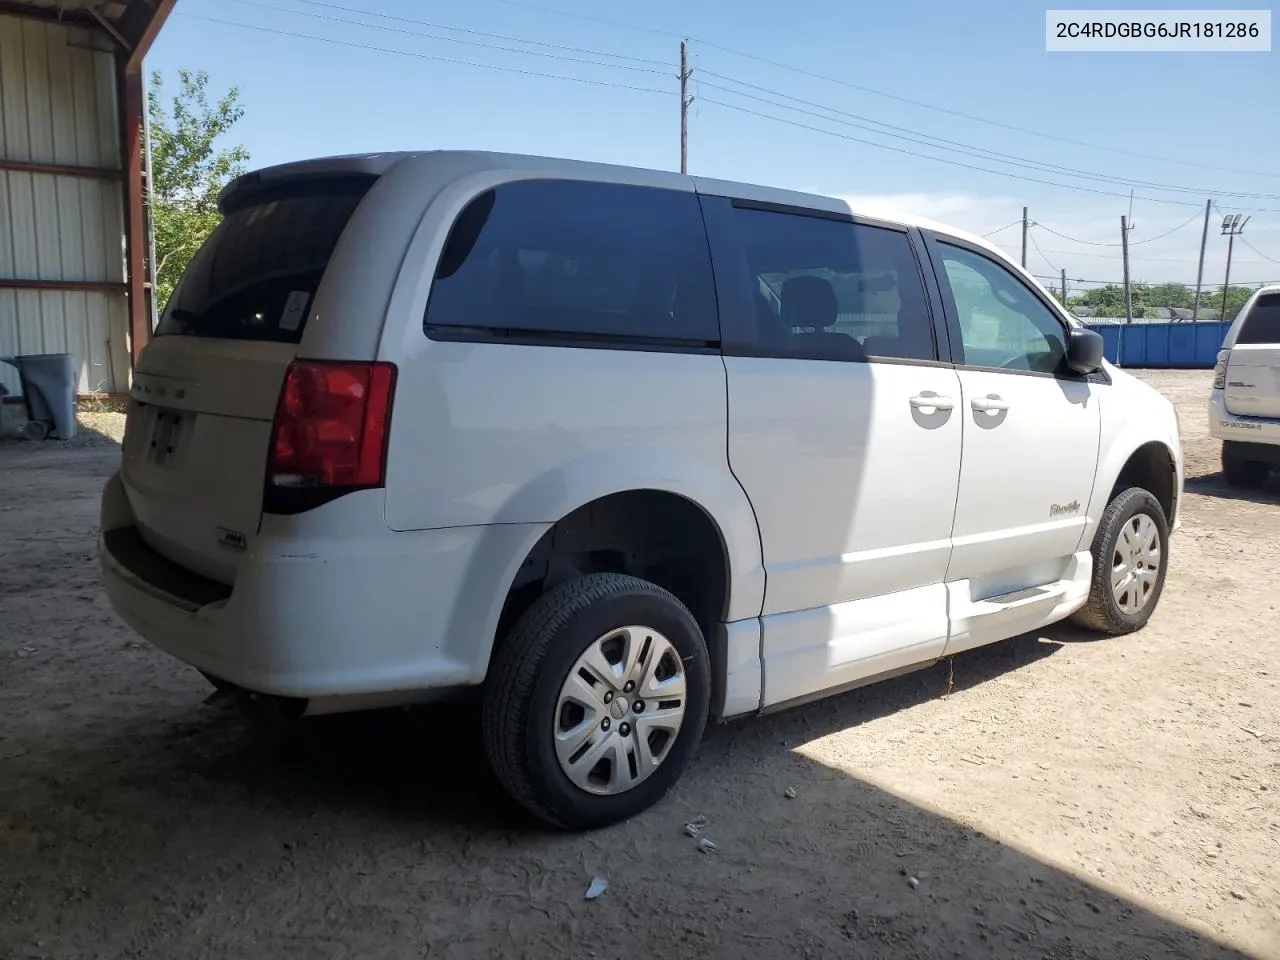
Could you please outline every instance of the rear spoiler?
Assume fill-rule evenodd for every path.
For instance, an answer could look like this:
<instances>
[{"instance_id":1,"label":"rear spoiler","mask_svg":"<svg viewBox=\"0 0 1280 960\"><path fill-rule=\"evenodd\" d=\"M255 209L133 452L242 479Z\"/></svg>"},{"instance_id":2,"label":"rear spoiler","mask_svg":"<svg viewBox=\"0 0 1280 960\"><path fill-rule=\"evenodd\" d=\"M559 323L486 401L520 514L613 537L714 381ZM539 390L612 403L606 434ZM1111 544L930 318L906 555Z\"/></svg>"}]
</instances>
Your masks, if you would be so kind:
<instances>
[{"instance_id":1,"label":"rear spoiler","mask_svg":"<svg viewBox=\"0 0 1280 960\"><path fill-rule=\"evenodd\" d=\"M405 152L346 156L286 163L247 173L231 180L218 195L218 210L224 215L260 199L264 193L275 194L279 188L286 194L303 185L310 186L319 181L358 183L367 188L372 182L407 158L418 154Z\"/></svg>"}]
</instances>

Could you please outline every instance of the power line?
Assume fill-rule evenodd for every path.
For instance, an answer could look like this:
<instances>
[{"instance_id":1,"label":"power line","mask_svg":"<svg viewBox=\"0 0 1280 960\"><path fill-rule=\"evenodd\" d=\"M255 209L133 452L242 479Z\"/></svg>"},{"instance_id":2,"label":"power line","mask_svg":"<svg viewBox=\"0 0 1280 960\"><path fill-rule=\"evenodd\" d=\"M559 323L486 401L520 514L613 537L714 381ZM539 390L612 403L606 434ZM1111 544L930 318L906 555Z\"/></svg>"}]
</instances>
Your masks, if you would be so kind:
<instances>
[{"instance_id":1,"label":"power line","mask_svg":"<svg viewBox=\"0 0 1280 960\"><path fill-rule=\"evenodd\" d=\"M1084 284L1095 284L1107 286L1123 286L1123 280L1100 280L1068 277L1069 282ZM1256 287L1279 283L1280 280L1236 281L1230 283L1230 287ZM1168 283L1178 283L1182 286L1190 288L1193 284L1180 283L1176 281L1166 281L1157 283L1138 281L1132 281L1131 286L1146 287L1164 286ZM1033 274L1037 279L1057 281L1061 278ZM1221 288L1224 284L1203 284L1207 288Z\"/></svg>"},{"instance_id":2,"label":"power line","mask_svg":"<svg viewBox=\"0 0 1280 960\"><path fill-rule=\"evenodd\" d=\"M1032 225L1041 228L1054 235L1072 242L1085 245L1114 248L1123 246L1122 244L1113 242L1102 242L1079 239L1062 233L1037 221ZM1157 236L1129 242L1130 247L1142 244L1151 243L1166 238L1188 226L1200 218L1200 214L1198 213L1178 226Z\"/></svg>"},{"instance_id":3,"label":"power line","mask_svg":"<svg viewBox=\"0 0 1280 960\"><path fill-rule=\"evenodd\" d=\"M896 136L862 124L870 124L898 132L899 137L923 146L959 152L965 155L1049 173L1129 186L1135 185L1170 192L1191 192L1202 194L1206 190L1108 176L970 146L844 111L837 108L796 97L723 74L703 70L703 74L862 122L847 124L858 129L887 136ZM284 7L259 0L234 0L242 5L398 34L568 62L666 75L668 71L648 66L600 63L596 61L463 39ZM366 12L358 9L320 0L298 0L318 7L376 17L400 23L409 23L518 43L527 42L510 36L454 28L413 18ZM717 84L703 82L705 86L781 108L840 123L845 122ZM621 57L604 51L551 44L544 45L596 57ZM1280 199L1280 195L1238 193L1231 195L1243 198ZM661 64L657 61L626 57L648 64Z\"/></svg>"},{"instance_id":4,"label":"power line","mask_svg":"<svg viewBox=\"0 0 1280 960\"><path fill-rule=\"evenodd\" d=\"M346 47L396 55L437 62L475 67L541 78L560 80L617 89L668 96L671 92L662 90L600 80L534 71L526 69L425 54L315 35L277 29L255 24L249 24L178 11L174 16L182 17L299 39L307 39Z\"/></svg>"},{"instance_id":5,"label":"power line","mask_svg":"<svg viewBox=\"0 0 1280 960\"><path fill-rule=\"evenodd\" d=\"M1199 214L1197 214L1191 219L1179 224L1174 229L1168 230L1154 237L1148 237L1139 241L1129 241L1129 247L1136 247L1143 243L1154 243L1160 239L1165 239L1165 237L1172 237L1176 233L1189 227L1199 219Z\"/></svg>"},{"instance_id":6,"label":"power line","mask_svg":"<svg viewBox=\"0 0 1280 960\"><path fill-rule=\"evenodd\" d=\"M1280 179L1280 174L1245 170L1205 164L1179 158L1163 157L1057 135L943 107L827 75L737 49L688 34L637 25L581 13L555 9L520 0L492 0L510 6L656 35L687 40L705 47L758 62L804 76L963 119L1054 141L1129 156L1167 163L1216 171L1272 179Z\"/></svg>"},{"instance_id":7,"label":"power line","mask_svg":"<svg viewBox=\"0 0 1280 960\"><path fill-rule=\"evenodd\" d=\"M1197 214L1178 226L1157 236L1129 242L1130 247L1143 244L1155 242L1166 238L1171 235L1180 231L1199 219L1201 215Z\"/></svg>"},{"instance_id":8,"label":"power line","mask_svg":"<svg viewBox=\"0 0 1280 960\"><path fill-rule=\"evenodd\" d=\"M179 13L178 15L220 24L305 39L379 52L384 52L439 62L478 67L525 75L649 93L662 94L666 92L653 88L558 74L554 74L489 63L484 63L381 47L333 38L277 29L256 24L250 24L193 14ZM1002 159L1009 156L990 151L970 148L962 144L922 134L923 139L893 134L804 110L783 103L779 103L716 84L703 84L716 89L782 109L804 114L833 123L843 124L883 136L895 137L936 149L949 149L938 144L954 145L950 147L962 154L990 160L994 162L1026 167L1040 173L1043 168L1056 175L1076 176L1109 182L1132 183L1142 183L1142 181L1118 180L1054 165L1022 160L1018 158ZM246 5L334 22L365 27L404 35L464 44L480 48L547 58L603 68L623 69L664 76L665 71L646 67L632 66L628 64L612 64L589 60L466 40L400 28L390 27L305 11L294 10L255 0L237 0ZM1125 196L1120 194L1021 175L1014 173L906 150L882 143L842 135L830 130L826 130L716 100L708 100L708 102L725 108L824 133L844 139L908 155L1000 176L1008 177L1065 189L1071 189L1111 196ZM721 74L712 74L737 84L766 91L795 102L811 104L811 100L807 101L738 80ZM621 56L586 48L546 44L550 47L584 53L591 56ZM362 12L349 7L317 0L299 0L304 3L309 3L327 8ZM1187 202L1161 198L1141 198L1150 202L1188 206ZM819 104L812 104L826 111L865 120L869 119ZM371 15L401 22L426 23L415 19L381 14ZM460 31L516 42L527 42L497 34L486 34L480 31ZM872 120L868 122L894 130L904 130L908 129ZM1147 184L1157 189L1170 190L1191 189L1155 184ZM1149 243L1168 235L1164 233L1161 237L1150 238L1134 243ZM1066 239L1082 243L1093 243L1089 241L1080 241L1062 234L1058 234ZM461 29L428 24L444 30ZM658 63L661 61L644 61L639 58L627 58L649 63ZM1101 246L1114 246L1114 244L1095 244ZM1045 228L1056 234L1051 228ZM1265 195L1247 195L1252 196L1269 196Z\"/></svg>"},{"instance_id":9,"label":"power line","mask_svg":"<svg viewBox=\"0 0 1280 960\"><path fill-rule=\"evenodd\" d=\"M454 43L463 45L560 61L665 76L669 75L669 69L658 69L653 66L640 66L622 63L606 63L558 54L481 42L372 23L308 11L292 9L254 0L234 0L243 5L336 23L359 26L390 33ZM367 14L405 22L424 24L439 29L452 30L456 28L382 14ZM581 48L555 46L559 49L564 49L593 56L617 56L607 53ZM518 39L495 34L478 34L518 43L526 42ZM359 13L363 11L331 4L320 4L324 6ZM316 2L316 0L302 0L302 2ZM480 33L476 31L461 31L469 33Z\"/></svg>"},{"instance_id":10,"label":"power line","mask_svg":"<svg viewBox=\"0 0 1280 960\"><path fill-rule=\"evenodd\" d=\"M1105 247L1118 247L1122 244L1114 243L1085 240L1069 236L1053 229L1042 223L1036 222L1035 226L1045 230L1054 235L1072 242L1085 245Z\"/></svg>"},{"instance_id":11,"label":"power line","mask_svg":"<svg viewBox=\"0 0 1280 960\"><path fill-rule=\"evenodd\" d=\"M1237 237L1246 247L1266 260L1280 265L1280 261L1260 251L1241 236ZM1237 260L1237 263L1246 262Z\"/></svg>"},{"instance_id":12,"label":"power line","mask_svg":"<svg viewBox=\"0 0 1280 960\"><path fill-rule=\"evenodd\" d=\"M848 125L887 136L896 136L916 143L1053 174L1175 193L1216 194L1247 199L1280 200L1280 194L1264 194L1226 191L1201 187L1189 187L1108 175L1046 162L970 145L849 112L824 104L791 95L702 68L701 75L714 77L750 89L861 122ZM841 123L845 121L827 117L715 83L702 81L700 85L774 106ZM896 133L873 129L860 124L872 124Z\"/></svg>"},{"instance_id":13,"label":"power line","mask_svg":"<svg viewBox=\"0 0 1280 960\"><path fill-rule=\"evenodd\" d=\"M520 2L516 0L493 0L507 5L570 18L671 38L680 38L684 35L672 31L626 23L582 13L559 10L530 3ZM712 45L703 41L698 41L708 46Z\"/></svg>"},{"instance_id":14,"label":"power line","mask_svg":"<svg viewBox=\"0 0 1280 960\"><path fill-rule=\"evenodd\" d=\"M721 74L704 71L738 85L764 91L785 99L817 107L828 112L850 117L892 130L905 132L899 135L800 109L717 84L707 83L706 86L782 109L804 114L830 122L839 123L884 136L893 137L937 149L949 149L964 155L1053 174L1111 183L1138 184L1159 190L1174 192L1189 191L1194 189L1122 178L1114 178L1062 166L1027 160L994 151L976 148L927 134L919 134L919 138L912 136L915 131L852 114L835 108L805 100ZM562 61L605 68L622 69L664 76L666 71L646 66L633 66L629 64L608 63L504 46L375 24L317 13L287 8L255 0L236 0L245 5L328 21L416 37L456 43L517 54L542 57ZM440 29L469 33L519 43L527 42L517 38L432 24L417 19L374 13L369 15L397 22L422 24ZM563 49L596 57L613 57L618 58L622 56L592 49L539 43L557 49ZM316 6L364 14L361 10L321 0L298 0ZM454 61L439 56L437 60L510 71L514 68L506 68L493 64L478 64L467 61ZM205 17L206 20L270 32L271 28L225 21L218 21ZM998 175L1017 176L1008 172L973 166L969 168ZM591 82L581 78L534 73L539 75L579 82ZM1022 177L1031 181L1071 189L1070 185ZM1250 194L1238 194L1243 197L1273 197L1280 200L1280 195ZM1154 198L1145 198L1153 202L1176 203L1176 201ZM413 54L406 51L395 51L402 55L419 56L430 60L426 55ZM925 159L947 162L944 158L918 155ZM646 63L660 63L660 61L647 61L640 58L624 58ZM324 37L309 37L325 41L336 42ZM360 46L352 42L343 42L349 46ZM733 109L731 104L719 104ZM291 34L302 38L307 35ZM1141 242L1152 242L1153 238ZM1196 188L1194 192L1204 192Z\"/></svg>"},{"instance_id":15,"label":"power line","mask_svg":"<svg viewBox=\"0 0 1280 960\"><path fill-rule=\"evenodd\" d=\"M365 10L317 0L295 0L297 2L323 8L343 11L395 22L407 23L460 33L548 48L599 56L604 56L657 66L670 67L666 61L620 54L521 38L472 29L433 23L418 19ZM251 0L239 0L239 2L247 3Z\"/></svg>"},{"instance_id":16,"label":"power line","mask_svg":"<svg viewBox=\"0 0 1280 960\"><path fill-rule=\"evenodd\" d=\"M1078 257L1110 260L1115 259L1116 254L1095 253L1049 248L1044 248L1046 253L1057 254L1074 258ZM1139 257L1141 258L1130 258L1143 263L1197 264L1197 259L1180 258ZM1244 260L1236 258L1233 262L1239 264L1262 264L1265 260Z\"/></svg>"},{"instance_id":17,"label":"power line","mask_svg":"<svg viewBox=\"0 0 1280 960\"><path fill-rule=\"evenodd\" d=\"M1059 269L1046 255L1037 242L1033 233L1029 231L1028 235L1031 242L1036 251L1049 267L1055 271Z\"/></svg>"},{"instance_id":18,"label":"power line","mask_svg":"<svg viewBox=\"0 0 1280 960\"><path fill-rule=\"evenodd\" d=\"M1004 231L1014 226L1021 224L1022 222L1021 218L995 230L982 234L982 238L988 238Z\"/></svg>"},{"instance_id":19,"label":"power line","mask_svg":"<svg viewBox=\"0 0 1280 960\"><path fill-rule=\"evenodd\" d=\"M891 145L856 137L798 121L765 113L738 105L701 96L701 103L720 106L727 109L828 135L836 138L871 146L897 153L986 173L1055 187L1100 195L1129 199L1129 194L1058 182L980 166L942 157L931 156ZM1161 203L1170 205L1199 207L1199 204L1163 198L1136 197L1146 202ZM1257 212L1280 212L1279 208Z\"/></svg>"}]
</instances>

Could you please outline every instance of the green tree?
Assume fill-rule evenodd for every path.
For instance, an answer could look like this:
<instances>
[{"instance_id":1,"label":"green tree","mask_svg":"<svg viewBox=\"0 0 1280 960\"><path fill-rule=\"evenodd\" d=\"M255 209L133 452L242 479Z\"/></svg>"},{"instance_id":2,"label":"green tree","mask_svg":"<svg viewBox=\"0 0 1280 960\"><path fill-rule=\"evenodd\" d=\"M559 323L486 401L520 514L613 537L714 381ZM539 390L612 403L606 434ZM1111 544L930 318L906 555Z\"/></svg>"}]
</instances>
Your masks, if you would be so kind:
<instances>
[{"instance_id":1,"label":"green tree","mask_svg":"<svg viewBox=\"0 0 1280 960\"><path fill-rule=\"evenodd\" d=\"M163 100L164 84L160 72L153 73L148 96L151 148L151 179L149 199L155 243L154 283L157 306L164 306L194 253L221 219L217 206L218 193L230 180L244 172L248 154L243 146L220 147L220 141L243 115L238 88L233 86L213 104L209 98L207 73L178 70L179 89L167 105Z\"/></svg>"},{"instance_id":2,"label":"green tree","mask_svg":"<svg viewBox=\"0 0 1280 960\"><path fill-rule=\"evenodd\" d=\"M1172 283L1149 285L1136 280L1129 285L1134 318L1143 318L1155 307L1192 307L1193 293L1182 284ZM1090 290L1070 300L1071 304L1096 307L1100 316L1125 317L1125 298L1123 285L1110 284Z\"/></svg>"},{"instance_id":3,"label":"green tree","mask_svg":"<svg viewBox=\"0 0 1280 960\"><path fill-rule=\"evenodd\" d=\"M1080 304L1096 308L1099 316L1123 317L1125 313L1125 303L1124 290L1121 285L1109 284L1084 292L1078 299Z\"/></svg>"},{"instance_id":4,"label":"green tree","mask_svg":"<svg viewBox=\"0 0 1280 960\"><path fill-rule=\"evenodd\" d=\"M1223 320L1233 320L1244 304L1254 292L1253 288L1232 285L1229 289L1227 299L1227 305ZM1202 291L1202 306L1206 304L1216 311L1221 308L1223 289L1222 285Z\"/></svg>"},{"instance_id":5,"label":"green tree","mask_svg":"<svg viewBox=\"0 0 1280 960\"><path fill-rule=\"evenodd\" d=\"M1194 299L1194 291L1183 284L1177 283L1165 283L1152 286L1147 290L1145 303L1152 306L1175 308L1192 308Z\"/></svg>"}]
</instances>

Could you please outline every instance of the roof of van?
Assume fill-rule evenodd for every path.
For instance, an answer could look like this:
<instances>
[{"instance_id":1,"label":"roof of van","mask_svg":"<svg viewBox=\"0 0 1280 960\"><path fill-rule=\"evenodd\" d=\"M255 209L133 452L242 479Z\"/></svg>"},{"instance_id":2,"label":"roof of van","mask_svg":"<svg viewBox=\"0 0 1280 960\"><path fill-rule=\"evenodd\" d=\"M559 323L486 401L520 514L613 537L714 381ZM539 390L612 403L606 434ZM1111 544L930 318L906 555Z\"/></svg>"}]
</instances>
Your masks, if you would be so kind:
<instances>
[{"instance_id":1,"label":"roof of van","mask_svg":"<svg viewBox=\"0 0 1280 960\"><path fill-rule=\"evenodd\" d=\"M365 173L379 177L405 161L447 157L455 162L472 157L478 169L524 171L563 171L566 175L594 173L596 177L617 177L622 180L660 186L665 182L676 188L688 190L690 182L701 193L853 214L875 220L937 231L971 243L1007 258L1002 250L982 237L948 224L909 213L856 209L840 198L752 184L686 175L653 169L540 156L469 150L434 150L430 151L401 151L343 155L290 162L253 171L233 181L223 190L220 200L241 187L257 181L320 173Z\"/></svg>"}]
</instances>

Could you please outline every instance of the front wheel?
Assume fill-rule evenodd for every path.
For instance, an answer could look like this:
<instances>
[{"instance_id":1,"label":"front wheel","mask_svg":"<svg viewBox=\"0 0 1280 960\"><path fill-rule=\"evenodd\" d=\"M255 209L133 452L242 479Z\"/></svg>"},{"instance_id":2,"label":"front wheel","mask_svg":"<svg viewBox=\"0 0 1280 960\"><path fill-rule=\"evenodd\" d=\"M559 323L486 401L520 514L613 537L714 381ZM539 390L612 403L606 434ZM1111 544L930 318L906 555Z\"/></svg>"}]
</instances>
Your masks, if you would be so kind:
<instances>
[{"instance_id":1,"label":"front wheel","mask_svg":"<svg viewBox=\"0 0 1280 960\"><path fill-rule=\"evenodd\" d=\"M567 829L594 829L631 817L656 803L681 776L701 740L710 698L710 669L705 640L694 618L675 596L648 581L617 574L592 574L560 585L541 597L523 615L494 656L484 695L483 724L487 753L497 778L516 800L547 823Z\"/></svg>"},{"instance_id":2,"label":"front wheel","mask_svg":"<svg viewBox=\"0 0 1280 960\"><path fill-rule=\"evenodd\" d=\"M1113 635L1131 633L1144 627L1157 606L1166 576L1168 563L1168 522L1159 501L1145 489L1132 487L1118 493L1104 511L1092 546L1093 574L1088 603L1072 617L1076 623L1089 629Z\"/></svg>"}]
</instances>

